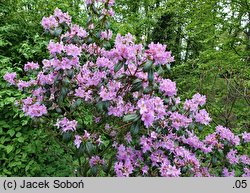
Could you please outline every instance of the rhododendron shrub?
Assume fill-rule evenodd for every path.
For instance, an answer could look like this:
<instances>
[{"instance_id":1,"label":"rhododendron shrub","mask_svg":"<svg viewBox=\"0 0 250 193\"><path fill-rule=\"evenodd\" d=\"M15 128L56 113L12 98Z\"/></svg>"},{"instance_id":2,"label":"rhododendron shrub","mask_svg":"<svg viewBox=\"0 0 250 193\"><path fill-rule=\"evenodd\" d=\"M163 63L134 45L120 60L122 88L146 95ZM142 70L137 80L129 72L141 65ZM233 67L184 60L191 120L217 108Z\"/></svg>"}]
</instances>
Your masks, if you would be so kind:
<instances>
[{"instance_id":1,"label":"rhododendron shrub","mask_svg":"<svg viewBox=\"0 0 250 193\"><path fill-rule=\"evenodd\" d=\"M204 108L206 97L198 93L191 98L181 101L177 94L176 82L161 76L162 72L174 59L170 51L166 51L166 46L158 43L152 43L145 47L141 44L136 44L132 34L123 35L117 34L112 43L112 32L109 27L108 19L114 15L112 8L114 0L86 0L86 6L90 15L85 28L72 23L69 15L56 8L52 16L43 18L41 23L44 29L52 37L47 47L51 58L44 59L42 63L30 62L24 65L24 70L30 79L21 80L16 73L7 73L3 78L12 85L16 85L20 91L27 92L29 96L18 103L26 115L41 122L43 127L48 127L56 129L62 133L64 140L74 144L79 163L78 175L87 176L155 176L173 177L184 176L250 176L249 166L250 162L249 156L240 153L237 147L248 147L250 134L246 132L236 136L230 129L219 125L215 128L214 132L201 139L198 134L203 126L209 127L211 119L208 113Z\"/></svg>"}]
</instances>

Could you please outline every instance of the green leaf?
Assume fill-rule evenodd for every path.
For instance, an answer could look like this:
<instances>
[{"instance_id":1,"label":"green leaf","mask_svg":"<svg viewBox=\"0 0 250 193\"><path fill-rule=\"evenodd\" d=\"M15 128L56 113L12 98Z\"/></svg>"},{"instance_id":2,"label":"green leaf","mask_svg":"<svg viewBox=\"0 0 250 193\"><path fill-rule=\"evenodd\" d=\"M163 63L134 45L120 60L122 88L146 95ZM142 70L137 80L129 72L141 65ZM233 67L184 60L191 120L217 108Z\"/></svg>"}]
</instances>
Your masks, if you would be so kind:
<instances>
[{"instance_id":1,"label":"green leaf","mask_svg":"<svg viewBox=\"0 0 250 193\"><path fill-rule=\"evenodd\" d=\"M154 70L152 69L150 69L148 73L148 80L151 84L154 80Z\"/></svg>"},{"instance_id":2,"label":"green leaf","mask_svg":"<svg viewBox=\"0 0 250 193\"><path fill-rule=\"evenodd\" d=\"M65 132L67 133L63 133L63 141L68 142L70 141L72 137L72 133L70 132Z\"/></svg>"},{"instance_id":3,"label":"green leaf","mask_svg":"<svg viewBox=\"0 0 250 193\"><path fill-rule=\"evenodd\" d=\"M169 64L167 64L167 68L170 72L171 68L171 65Z\"/></svg>"},{"instance_id":4,"label":"green leaf","mask_svg":"<svg viewBox=\"0 0 250 193\"><path fill-rule=\"evenodd\" d=\"M77 101L76 101L72 104L70 108L72 112L74 110L81 105L81 99L77 99Z\"/></svg>"},{"instance_id":5,"label":"green leaf","mask_svg":"<svg viewBox=\"0 0 250 193\"><path fill-rule=\"evenodd\" d=\"M143 88L142 84L142 80L138 79L137 79L133 81L133 86L132 84L131 92L135 92L141 90Z\"/></svg>"},{"instance_id":6,"label":"green leaf","mask_svg":"<svg viewBox=\"0 0 250 193\"><path fill-rule=\"evenodd\" d=\"M134 80L132 84L135 84L143 82L142 81L142 80L138 78Z\"/></svg>"},{"instance_id":7,"label":"green leaf","mask_svg":"<svg viewBox=\"0 0 250 193\"><path fill-rule=\"evenodd\" d=\"M159 68L157 72L158 75L163 75L164 74L164 70L163 70L162 66L159 66Z\"/></svg>"},{"instance_id":8,"label":"green leaf","mask_svg":"<svg viewBox=\"0 0 250 193\"><path fill-rule=\"evenodd\" d=\"M123 117L123 121L125 122L136 121L141 117L139 115L135 114L128 114L130 115L126 115Z\"/></svg>"},{"instance_id":9,"label":"green leaf","mask_svg":"<svg viewBox=\"0 0 250 193\"><path fill-rule=\"evenodd\" d=\"M125 72L128 68L128 64L124 63L124 70Z\"/></svg>"},{"instance_id":10,"label":"green leaf","mask_svg":"<svg viewBox=\"0 0 250 193\"><path fill-rule=\"evenodd\" d=\"M19 141L17 142L23 143L24 142L24 138L23 137L19 137L17 140Z\"/></svg>"},{"instance_id":11,"label":"green leaf","mask_svg":"<svg viewBox=\"0 0 250 193\"><path fill-rule=\"evenodd\" d=\"M14 148L14 146L10 145L9 144L6 148L7 152L8 155Z\"/></svg>"},{"instance_id":12,"label":"green leaf","mask_svg":"<svg viewBox=\"0 0 250 193\"><path fill-rule=\"evenodd\" d=\"M92 16L89 16L87 20L88 26L91 22L92 24Z\"/></svg>"},{"instance_id":13,"label":"green leaf","mask_svg":"<svg viewBox=\"0 0 250 193\"><path fill-rule=\"evenodd\" d=\"M87 142L86 144L86 148L87 152L90 156L93 154L94 148L93 144L91 142Z\"/></svg>"},{"instance_id":14,"label":"green leaf","mask_svg":"<svg viewBox=\"0 0 250 193\"><path fill-rule=\"evenodd\" d=\"M17 138L21 137L22 133L18 132L16 135Z\"/></svg>"},{"instance_id":15,"label":"green leaf","mask_svg":"<svg viewBox=\"0 0 250 193\"><path fill-rule=\"evenodd\" d=\"M133 123L131 127L131 134L133 135L137 135L139 132L141 123L139 122L141 121L136 121L138 122Z\"/></svg>"},{"instance_id":16,"label":"green leaf","mask_svg":"<svg viewBox=\"0 0 250 193\"><path fill-rule=\"evenodd\" d=\"M106 21L105 24L106 29L110 29L110 22L108 21Z\"/></svg>"},{"instance_id":17,"label":"green leaf","mask_svg":"<svg viewBox=\"0 0 250 193\"><path fill-rule=\"evenodd\" d=\"M54 30L51 30L51 35L56 36L56 37L60 36L62 32L62 28L61 27L57 27L59 28L55 28Z\"/></svg>"},{"instance_id":18,"label":"green leaf","mask_svg":"<svg viewBox=\"0 0 250 193\"><path fill-rule=\"evenodd\" d=\"M148 94L152 91L152 87L147 87L143 90L143 94Z\"/></svg>"},{"instance_id":19,"label":"green leaf","mask_svg":"<svg viewBox=\"0 0 250 193\"><path fill-rule=\"evenodd\" d=\"M212 159L212 164L215 165L216 165L217 161L217 157L215 156L213 156Z\"/></svg>"},{"instance_id":20,"label":"green leaf","mask_svg":"<svg viewBox=\"0 0 250 193\"><path fill-rule=\"evenodd\" d=\"M101 39L100 38L101 33L100 32L96 32L95 36L97 39Z\"/></svg>"},{"instance_id":21,"label":"green leaf","mask_svg":"<svg viewBox=\"0 0 250 193\"><path fill-rule=\"evenodd\" d=\"M199 133L200 132L203 131L204 127L200 125L198 128Z\"/></svg>"},{"instance_id":22,"label":"green leaf","mask_svg":"<svg viewBox=\"0 0 250 193\"><path fill-rule=\"evenodd\" d=\"M92 43L93 43L93 39L92 38L88 38L88 40L87 40L89 44Z\"/></svg>"},{"instance_id":23,"label":"green leaf","mask_svg":"<svg viewBox=\"0 0 250 193\"><path fill-rule=\"evenodd\" d=\"M7 133L12 137L14 136L15 132L15 130L13 129L10 130L9 129Z\"/></svg>"},{"instance_id":24,"label":"green leaf","mask_svg":"<svg viewBox=\"0 0 250 193\"><path fill-rule=\"evenodd\" d=\"M71 40L73 44L78 44L80 41L79 37L75 35Z\"/></svg>"},{"instance_id":25,"label":"green leaf","mask_svg":"<svg viewBox=\"0 0 250 193\"><path fill-rule=\"evenodd\" d=\"M103 47L107 49L111 47L111 46L110 42L106 42L108 41L104 42L103 46L105 46Z\"/></svg>"},{"instance_id":26,"label":"green leaf","mask_svg":"<svg viewBox=\"0 0 250 193\"><path fill-rule=\"evenodd\" d=\"M100 111L104 111L104 102L103 101L99 101L97 104L97 109Z\"/></svg>"},{"instance_id":27,"label":"green leaf","mask_svg":"<svg viewBox=\"0 0 250 193\"><path fill-rule=\"evenodd\" d=\"M62 112L61 108L57 107L59 108L56 108L56 112L58 113L62 113Z\"/></svg>"},{"instance_id":28,"label":"green leaf","mask_svg":"<svg viewBox=\"0 0 250 193\"><path fill-rule=\"evenodd\" d=\"M148 71L152 68L153 62L154 61L149 60L144 64L143 69L144 72L150 72Z\"/></svg>"},{"instance_id":29,"label":"green leaf","mask_svg":"<svg viewBox=\"0 0 250 193\"><path fill-rule=\"evenodd\" d=\"M64 86L68 86L70 83L70 81L68 77L65 77L65 79L64 77L62 81Z\"/></svg>"},{"instance_id":30,"label":"green leaf","mask_svg":"<svg viewBox=\"0 0 250 193\"><path fill-rule=\"evenodd\" d=\"M99 167L95 166L91 168L91 172L93 176L96 176L98 171L98 168Z\"/></svg>"},{"instance_id":31,"label":"green leaf","mask_svg":"<svg viewBox=\"0 0 250 193\"><path fill-rule=\"evenodd\" d=\"M61 91L61 95L63 98L64 99L68 93L68 88L64 87L62 87Z\"/></svg>"},{"instance_id":32,"label":"green leaf","mask_svg":"<svg viewBox=\"0 0 250 193\"><path fill-rule=\"evenodd\" d=\"M123 64L123 63L120 62L118 63L114 66L114 72L116 73L122 68Z\"/></svg>"}]
</instances>

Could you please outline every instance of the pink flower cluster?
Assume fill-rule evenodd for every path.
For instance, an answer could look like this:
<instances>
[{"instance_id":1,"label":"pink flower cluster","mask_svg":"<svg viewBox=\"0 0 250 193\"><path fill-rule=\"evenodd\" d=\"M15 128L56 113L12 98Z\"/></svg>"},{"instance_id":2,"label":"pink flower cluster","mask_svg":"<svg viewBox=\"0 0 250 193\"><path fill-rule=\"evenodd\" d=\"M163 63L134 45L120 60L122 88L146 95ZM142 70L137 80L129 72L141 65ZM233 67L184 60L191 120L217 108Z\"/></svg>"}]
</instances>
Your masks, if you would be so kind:
<instances>
[{"instance_id":1,"label":"pink flower cluster","mask_svg":"<svg viewBox=\"0 0 250 193\"><path fill-rule=\"evenodd\" d=\"M166 79L162 79L160 82L160 91L161 91L167 96L171 97L177 94L176 83L171 81L172 80Z\"/></svg>"},{"instance_id":2,"label":"pink flower cluster","mask_svg":"<svg viewBox=\"0 0 250 193\"><path fill-rule=\"evenodd\" d=\"M100 37L101 35L101 39L111 40L110 39L112 38L112 34L113 34L111 30L105 30L107 31L102 31Z\"/></svg>"},{"instance_id":3,"label":"pink flower cluster","mask_svg":"<svg viewBox=\"0 0 250 193\"><path fill-rule=\"evenodd\" d=\"M145 97L140 99L137 103L137 108L138 106L142 118L141 118L144 123L145 127L148 128L152 126L154 121L161 119L163 119L166 114L166 107L164 104L162 99L158 97L154 97L150 98L150 96L146 95L145 96Z\"/></svg>"},{"instance_id":4,"label":"pink flower cluster","mask_svg":"<svg viewBox=\"0 0 250 193\"><path fill-rule=\"evenodd\" d=\"M51 55L60 54L63 52L64 52L69 56L77 57L81 55L81 48L79 48L79 47L72 44L71 44L64 46L62 42L58 43L55 43L52 41L51 40L48 46L48 49Z\"/></svg>"},{"instance_id":5,"label":"pink flower cluster","mask_svg":"<svg viewBox=\"0 0 250 193\"><path fill-rule=\"evenodd\" d=\"M210 123L211 119L209 116L209 115L205 109L203 109L201 110L196 113L195 113L194 117L196 122L199 123L206 125L208 125Z\"/></svg>"},{"instance_id":6,"label":"pink flower cluster","mask_svg":"<svg viewBox=\"0 0 250 193\"><path fill-rule=\"evenodd\" d=\"M31 117L31 118L36 117L40 117L46 114L47 114L47 109L45 105L43 103L42 105L38 103L34 103L36 104L29 105L25 106L27 105L22 106L24 107L22 108L26 110L24 111L26 114L27 115Z\"/></svg>"},{"instance_id":7,"label":"pink flower cluster","mask_svg":"<svg viewBox=\"0 0 250 193\"><path fill-rule=\"evenodd\" d=\"M15 85L16 83L15 78L16 80L16 74L17 76L16 72L12 73L7 73L3 76L4 80L8 82L12 85Z\"/></svg>"},{"instance_id":8,"label":"pink flower cluster","mask_svg":"<svg viewBox=\"0 0 250 193\"><path fill-rule=\"evenodd\" d=\"M177 112L173 112L170 117L170 119L172 123L172 127L178 130L181 128L186 128L192 123L192 119L187 117L186 116L181 114Z\"/></svg>"},{"instance_id":9,"label":"pink flower cluster","mask_svg":"<svg viewBox=\"0 0 250 193\"><path fill-rule=\"evenodd\" d=\"M90 166L92 167L100 165L104 165L105 164L105 160L100 158L99 156L92 156L90 160L89 161Z\"/></svg>"},{"instance_id":10,"label":"pink flower cluster","mask_svg":"<svg viewBox=\"0 0 250 193\"><path fill-rule=\"evenodd\" d=\"M250 133L244 132L243 134L242 132L242 137L245 143L246 143L250 142Z\"/></svg>"},{"instance_id":11,"label":"pink flower cluster","mask_svg":"<svg viewBox=\"0 0 250 193\"><path fill-rule=\"evenodd\" d=\"M240 143L240 139L239 137L234 135L235 134L231 132L230 129L224 127L219 125L219 126L216 127L216 134L219 135L220 139L225 140L226 140L234 145L239 145Z\"/></svg>"},{"instance_id":12,"label":"pink flower cluster","mask_svg":"<svg viewBox=\"0 0 250 193\"><path fill-rule=\"evenodd\" d=\"M61 128L62 132L73 131L75 131L77 126L77 121L75 120L71 121L69 120L65 117L62 119L57 121L56 126L59 128Z\"/></svg>"},{"instance_id":13,"label":"pink flower cluster","mask_svg":"<svg viewBox=\"0 0 250 193\"><path fill-rule=\"evenodd\" d=\"M83 136L77 135L75 135L75 138L74 143L77 148L79 148L82 142L85 141L89 140L90 138L90 133L88 133L85 129L84 131L84 135Z\"/></svg>"},{"instance_id":14,"label":"pink flower cluster","mask_svg":"<svg viewBox=\"0 0 250 193\"><path fill-rule=\"evenodd\" d=\"M186 100L184 104L184 108L185 110L189 110L193 112L196 112L198 108L198 106L203 106L206 102L206 96L202 95L201 95L198 93L194 95L191 100Z\"/></svg>"},{"instance_id":15,"label":"pink flower cluster","mask_svg":"<svg viewBox=\"0 0 250 193\"><path fill-rule=\"evenodd\" d=\"M166 51L166 45L163 45L159 43L155 44L156 43L151 43L149 46L149 50L146 51L146 52L150 58L150 59L154 60L155 64L156 65L161 64L163 64L161 65L170 63L174 61L174 59L171 55L171 52Z\"/></svg>"},{"instance_id":16,"label":"pink flower cluster","mask_svg":"<svg viewBox=\"0 0 250 193\"><path fill-rule=\"evenodd\" d=\"M43 17L41 23L44 29L47 30L58 27L59 25L60 24L65 23L70 24L71 22L71 17L67 14L69 13L63 13L60 9L56 8L54 12L54 15L49 17Z\"/></svg>"},{"instance_id":17,"label":"pink flower cluster","mask_svg":"<svg viewBox=\"0 0 250 193\"><path fill-rule=\"evenodd\" d=\"M25 64L24 69L25 71L32 70L37 70L39 68L39 64L37 63L31 62L27 62L29 63Z\"/></svg>"}]
</instances>

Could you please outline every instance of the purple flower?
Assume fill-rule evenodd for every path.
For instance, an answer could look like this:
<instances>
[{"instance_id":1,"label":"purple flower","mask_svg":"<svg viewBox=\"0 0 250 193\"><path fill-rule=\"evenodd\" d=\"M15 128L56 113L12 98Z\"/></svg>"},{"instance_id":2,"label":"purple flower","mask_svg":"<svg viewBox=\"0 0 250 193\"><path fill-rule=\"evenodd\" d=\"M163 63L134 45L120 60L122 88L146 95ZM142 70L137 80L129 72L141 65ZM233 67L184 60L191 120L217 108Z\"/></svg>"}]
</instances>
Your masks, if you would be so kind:
<instances>
[{"instance_id":1,"label":"purple flower","mask_svg":"<svg viewBox=\"0 0 250 193\"><path fill-rule=\"evenodd\" d=\"M17 84L19 90L23 90L25 88L31 87L31 86L36 84L37 82L35 80L31 80L26 82L26 81L19 80Z\"/></svg>"},{"instance_id":2,"label":"purple flower","mask_svg":"<svg viewBox=\"0 0 250 193\"><path fill-rule=\"evenodd\" d=\"M98 57L96 61L96 65L99 67L109 67L109 69L112 65L113 67L113 64L108 58L104 57Z\"/></svg>"},{"instance_id":3,"label":"purple flower","mask_svg":"<svg viewBox=\"0 0 250 193\"><path fill-rule=\"evenodd\" d=\"M182 127L186 128L192 123L192 119L188 118L184 115L177 113L179 112L175 112L171 114L170 119L172 122L172 127L178 130L180 130L178 129Z\"/></svg>"},{"instance_id":4,"label":"purple flower","mask_svg":"<svg viewBox=\"0 0 250 193\"><path fill-rule=\"evenodd\" d=\"M180 169L177 169L176 166L172 166L167 162L163 162L161 165L160 171L161 175L161 176L166 177L179 177L181 174Z\"/></svg>"},{"instance_id":5,"label":"purple flower","mask_svg":"<svg viewBox=\"0 0 250 193\"><path fill-rule=\"evenodd\" d=\"M62 129L63 132L71 131L75 131L76 130L77 122L76 120L70 121L65 117L62 119L57 121L56 125L57 127Z\"/></svg>"},{"instance_id":6,"label":"purple flower","mask_svg":"<svg viewBox=\"0 0 250 193\"><path fill-rule=\"evenodd\" d=\"M88 5L90 5L94 3L94 1L92 0L85 0L85 3Z\"/></svg>"},{"instance_id":7,"label":"purple flower","mask_svg":"<svg viewBox=\"0 0 250 193\"><path fill-rule=\"evenodd\" d=\"M206 143L206 144L214 146L218 144L218 140L216 138L216 134L212 133L214 134L210 134L205 137L204 143Z\"/></svg>"},{"instance_id":8,"label":"purple flower","mask_svg":"<svg viewBox=\"0 0 250 193\"><path fill-rule=\"evenodd\" d=\"M15 83L16 75L17 75L15 71L14 73L7 73L3 76L4 80L8 82L12 85L15 85L16 81Z\"/></svg>"},{"instance_id":9,"label":"purple flower","mask_svg":"<svg viewBox=\"0 0 250 193\"><path fill-rule=\"evenodd\" d=\"M144 165L141 170L142 170L142 174L144 175L148 173L149 167L146 165Z\"/></svg>"},{"instance_id":10,"label":"purple flower","mask_svg":"<svg viewBox=\"0 0 250 193\"><path fill-rule=\"evenodd\" d=\"M230 150L226 157L228 158L226 159L228 159L230 164L237 164L239 161L239 159L236 154L237 152L237 150Z\"/></svg>"},{"instance_id":11,"label":"purple flower","mask_svg":"<svg viewBox=\"0 0 250 193\"><path fill-rule=\"evenodd\" d=\"M62 43L57 43L59 42L55 43L52 41L50 41L48 45L48 49L51 55L60 54L63 50L64 52L64 47Z\"/></svg>"},{"instance_id":12,"label":"purple flower","mask_svg":"<svg viewBox=\"0 0 250 193\"><path fill-rule=\"evenodd\" d=\"M100 37L101 35L101 39L103 39L110 40L112 37L112 31L110 30L105 30L107 31L102 31Z\"/></svg>"},{"instance_id":13,"label":"purple flower","mask_svg":"<svg viewBox=\"0 0 250 193\"><path fill-rule=\"evenodd\" d=\"M92 98L92 91L91 90L85 91L83 87L79 87L79 88L75 90L75 96L82 98L86 101L90 101Z\"/></svg>"},{"instance_id":14,"label":"purple flower","mask_svg":"<svg viewBox=\"0 0 250 193\"><path fill-rule=\"evenodd\" d=\"M106 88L102 86L100 91L99 94L102 99L102 101L106 101L111 100L111 98L110 94L107 89L108 88Z\"/></svg>"},{"instance_id":15,"label":"purple flower","mask_svg":"<svg viewBox=\"0 0 250 193\"><path fill-rule=\"evenodd\" d=\"M194 95L193 96L191 100L186 100L184 104L184 109L186 110L190 110L192 112L196 112L198 109L199 104L201 106L203 106L206 102L206 97L207 96L201 95L198 93Z\"/></svg>"},{"instance_id":16,"label":"purple flower","mask_svg":"<svg viewBox=\"0 0 250 193\"><path fill-rule=\"evenodd\" d=\"M76 35L82 38L86 38L88 34L87 34L86 30L85 30L81 27L79 25L73 24L71 27L71 32L72 38L75 34Z\"/></svg>"},{"instance_id":17,"label":"purple flower","mask_svg":"<svg viewBox=\"0 0 250 193\"><path fill-rule=\"evenodd\" d=\"M245 155L241 155L243 156L240 156L240 162L247 165L250 165L250 160L249 156Z\"/></svg>"},{"instance_id":18,"label":"purple flower","mask_svg":"<svg viewBox=\"0 0 250 193\"><path fill-rule=\"evenodd\" d=\"M93 167L97 165L104 165L105 163L104 159L100 159L100 157L98 156L92 156L90 160L89 161L90 166Z\"/></svg>"},{"instance_id":19,"label":"purple flower","mask_svg":"<svg viewBox=\"0 0 250 193\"><path fill-rule=\"evenodd\" d=\"M152 139L151 138L147 138L144 136L143 135L140 139L140 144L142 147L142 152L144 153L151 150L152 144Z\"/></svg>"},{"instance_id":20,"label":"purple flower","mask_svg":"<svg viewBox=\"0 0 250 193\"><path fill-rule=\"evenodd\" d=\"M184 136L182 141L187 144L196 149L203 149L204 147L204 145L196 135L190 132L189 131L189 136L190 137L186 138Z\"/></svg>"},{"instance_id":21,"label":"purple flower","mask_svg":"<svg viewBox=\"0 0 250 193\"><path fill-rule=\"evenodd\" d=\"M84 129L84 134L83 139L86 140L90 139L90 134L85 130Z\"/></svg>"},{"instance_id":22,"label":"purple flower","mask_svg":"<svg viewBox=\"0 0 250 193\"><path fill-rule=\"evenodd\" d=\"M44 84L52 85L54 82L54 78L55 80L56 75L55 73L51 73L46 75L45 76L41 70L37 76L37 81L39 85L46 85Z\"/></svg>"},{"instance_id":23,"label":"purple flower","mask_svg":"<svg viewBox=\"0 0 250 193\"><path fill-rule=\"evenodd\" d=\"M147 112L149 113L144 113L141 118L141 119L144 123L145 127L148 128L153 125L154 120L154 116L153 112Z\"/></svg>"},{"instance_id":24,"label":"purple flower","mask_svg":"<svg viewBox=\"0 0 250 193\"><path fill-rule=\"evenodd\" d=\"M198 113L197 113L194 115L195 121L202 124L207 125L210 123L211 119L209 116L209 115L205 109L200 110Z\"/></svg>"},{"instance_id":25,"label":"purple flower","mask_svg":"<svg viewBox=\"0 0 250 193\"><path fill-rule=\"evenodd\" d=\"M81 136L77 135L75 135L75 138L74 143L77 148L79 148L82 142L82 140Z\"/></svg>"},{"instance_id":26,"label":"purple flower","mask_svg":"<svg viewBox=\"0 0 250 193\"><path fill-rule=\"evenodd\" d=\"M244 175L243 173L242 177L250 177L250 169L248 168L244 168Z\"/></svg>"},{"instance_id":27,"label":"purple flower","mask_svg":"<svg viewBox=\"0 0 250 193\"><path fill-rule=\"evenodd\" d=\"M224 167L223 172L224 177L234 177L235 176L235 172L233 169L230 173L229 171L226 167L225 169Z\"/></svg>"},{"instance_id":28,"label":"purple flower","mask_svg":"<svg viewBox=\"0 0 250 193\"><path fill-rule=\"evenodd\" d=\"M27 62L29 63L25 64L24 69L26 71L31 70L35 70L39 68L39 64L37 63L31 62Z\"/></svg>"},{"instance_id":29,"label":"purple flower","mask_svg":"<svg viewBox=\"0 0 250 193\"><path fill-rule=\"evenodd\" d=\"M115 4L115 0L108 0L109 6L113 6ZM106 0L101 0L104 2L106 2Z\"/></svg>"},{"instance_id":30,"label":"purple flower","mask_svg":"<svg viewBox=\"0 0 250 193\"><path fill-rule=\"evenodd\" d=\"M203 106L206 102L206 96L205 95L201 95L198 93L196 94L192 97L192 101L195 103L196 103L201 106Z\"/></svg>"},{"instance_id":31,"label":"purple flower","mask_svg":"<svg viewBox=\"0 0 250 193\"><path fill-rule=\"evenodd\" d=\"M60 23L64 23L64 22L68 24L68 26L71 22L71 17L67 14L69 13L63 13L60 9L56 8L54 11L54 16L58 18L59 22Z\"/></svg>"},{"instance_id":32,"label":"purple flower","mask_svg":"<svg viewBox=\"0 0 250 193\"><path fill-rule=\"evenodd\" d=\"M242 132L242 138L245 143L246 143L250 142L250 133L247 133L246 130L243 134Z\"/></svg>"},{"instance_id":33,"label":"purple flower","mask_svg":"<svg viewBox=\"0 0 250 193\"><path fill-rule=\"evenodd\" d=\"M47 114L47 109L45 105L43 103L42 105L38 103L36 103L27 107L26 115L29 115L31 118L36 117L40 117L44 115L45 114Z\"/></svg>"},{"instance_id":34,"label":"purple flower","mask_svg":"<svg viewBox=\"0 0 250 193\"><path fill-rule=\"evenodd\" d=\"M51 17L43 17L41 23L44 29L48 30L52 28L58 27L59 24L58 23L54 16L49 16Z\"/></svg>"},{"instance_id":35,"label":"purple flower","mask_svg":"<svg viewBox=\"0 0 250 193\"><path fill-rule=\"evenodd\" d=\"M196 103L192 100L186 100L184 104L184 109L186 110L190 110L192 112L196 112L198 109L198 103Z\"/></svg>"},{"instance_id":36,"label":"purple flower","mask_svg":"<svg viewBox=\"0 0 250 193\"><path fill-rule=\"evenodd\" d=\"M148 108L150 108L146 100L142 98L143 99L140 99L137 103L138 108L140 109L140 113L141 115L147 112L148 112Z\"/></svg>"},{"instance_id":37,"label":"purple flower","mask_svg":"<svg viewBox=\"0 0 250 193\"><path fill-rule=\"evenodd\" d=\"M159 87L160 91L161 91L167 96L171 97L177 94L176 83L171 81L170 79L163 79L160 83L160 89Z\"/></svg>"},{"instance_id":38,"label":"purple flower","mask_svg":"<svg viewBox=\"0 0 250 193\"><path fill-rule=\"evenodd\" d=\"M75 57L77 57L81 55L81 48L78 47L72 44L70 44L65 46L64 45L65 50L67 54L67 55Z\"/></svg>"},{"instance_id":39,"label":"purple flower","mask_svg":"<svg viewBox=\"0 0 250 193\"><path fill-rule=\"evenodd\" d=\"M130 173L131 175L134 169L130 161L128 160L126 161L124 162L126 163L120 162L116 162L114 166L114 170L115 170L117 176L120 177L129 177Z\"/></svg>"},{"instance_id":40,"label":"purple flower","mask_svg":"<svg viewBox=\"0 0 250 193\"><path fill-rule=\"evenodd\" d=\"M219 125L219 126L216 127L216 132L220 137L221 139L225 139L235 145L239 145L240 140L239 137L234 135L229 129Z\"/></svg>"},{"instance_id":41,"label":"purple flower","mask_svg":"<svg viewBox=\"0 0 250 193\"><path fill-rule=\"evenodd\" d=\"M150 135L152 139L157 139L158 134L157 133L153 131L153 133L152 131Z\"/></svg>"},{"instance_id":42,"label":"purple flower","mask_svg":"<svg viewBox=\"0 0 250 193\"><path fill-rule=\"evenodd\" d=\"M145 52L148 56L152 57L153 60L154 58L155 64L155 65L162 64L167 64L174 61L174 59L171 55L171 52L166 51L166 45L163 45L159 43L155 44L152 42L153 43L149 44L149 50L146 50Z\"/></svg>"},{"instance_id":43,"label":"purple flower","mask_svg":"<svg viewBox=\"0 0 250 193\"><path fill-rule=\"evenodd\" d=\"M128 132L125 137L125 140L128 142L126 143L131 143L132 141L131 133L129 132Z\"/></svg>"}]
</instances>

